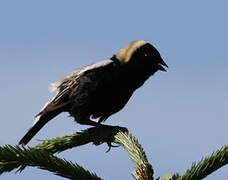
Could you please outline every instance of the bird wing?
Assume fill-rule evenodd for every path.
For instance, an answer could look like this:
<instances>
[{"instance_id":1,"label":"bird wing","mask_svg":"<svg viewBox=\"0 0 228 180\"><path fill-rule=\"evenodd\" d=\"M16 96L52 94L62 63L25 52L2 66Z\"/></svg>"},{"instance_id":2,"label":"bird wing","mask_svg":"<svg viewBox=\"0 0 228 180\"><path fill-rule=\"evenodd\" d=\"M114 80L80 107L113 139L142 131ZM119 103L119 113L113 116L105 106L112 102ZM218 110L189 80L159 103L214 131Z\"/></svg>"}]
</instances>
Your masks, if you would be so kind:
<instances>
[{"instance_id":1,"label":"bird wing","mask_svg":"<svg viewBox=\"0 0 228 180\"><path fill-rule=\"evenodd\" d=\"M83 67L72 72L71 74L56 82L51 84L51 86L50 90L56 92L56 96L48 103L47 107L50 106L50 108L54 109L59 108L66 105L74 100L75 101L77 101L73 103L80 105L82 103L84 103L84 98L88 98L88 94L91 93L97 89L97 86L99 86L104 78L106 77L105 72L111 70L110 66L113 66L113 61L109 59L94 64Z\"/></svg>"}]
</instances>

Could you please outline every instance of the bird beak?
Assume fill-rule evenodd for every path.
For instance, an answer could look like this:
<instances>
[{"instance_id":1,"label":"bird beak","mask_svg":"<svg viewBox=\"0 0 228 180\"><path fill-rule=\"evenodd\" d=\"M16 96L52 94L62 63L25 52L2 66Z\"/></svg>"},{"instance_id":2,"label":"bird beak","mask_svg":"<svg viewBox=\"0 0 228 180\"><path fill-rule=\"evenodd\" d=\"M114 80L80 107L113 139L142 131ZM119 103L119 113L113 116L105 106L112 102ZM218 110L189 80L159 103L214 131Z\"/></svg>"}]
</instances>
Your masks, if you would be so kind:
<instances>
[{"instance_id":1,"label":"bird beak","mask_svg":"<svg viewBox=\"0 0 228 180\"><path fill-rule=\"evenodd\" d=\"M164 62L162 58L160 58L158 62L158 69L162 71L166 71L166 70L163 66L167 67L168 69L168 65Z\"/></svg>"}]
</instances>

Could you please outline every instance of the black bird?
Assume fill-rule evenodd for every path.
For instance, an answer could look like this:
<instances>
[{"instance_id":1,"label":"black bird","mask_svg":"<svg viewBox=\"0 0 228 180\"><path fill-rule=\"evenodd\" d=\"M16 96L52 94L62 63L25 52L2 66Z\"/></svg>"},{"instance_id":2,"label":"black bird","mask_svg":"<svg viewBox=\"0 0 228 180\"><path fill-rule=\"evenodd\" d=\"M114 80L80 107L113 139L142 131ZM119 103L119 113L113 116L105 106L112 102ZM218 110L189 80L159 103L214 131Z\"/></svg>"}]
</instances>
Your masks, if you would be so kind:
<instances>
[{"instance_id":1,"label":"black bird","mask_svg":"<svg viewBox=\"0 0 228 180\"><path fill-rule=\"evenodd\" d=\"M49 121L62 112L69 112L70 115L74 117L75 121L80 124L97 126L113 114L121 110L126 104L136 89L143 85L146 80L152 75L159 70L166 71L163 66L168 67L166 63L162 59L158 51L151 44L141 40L137 40L130 43L124 48L117 52L112 58L90 65L81 68L74 71L69 75L51 85L51 90L56 92L55 97L48 102L46 104L43 108L35 117L35 122L32 127L19 142L19 144L27 144L36 133ZM93 121L90 119L98 119L98 122Z\"/></svg>"}]
</instances>

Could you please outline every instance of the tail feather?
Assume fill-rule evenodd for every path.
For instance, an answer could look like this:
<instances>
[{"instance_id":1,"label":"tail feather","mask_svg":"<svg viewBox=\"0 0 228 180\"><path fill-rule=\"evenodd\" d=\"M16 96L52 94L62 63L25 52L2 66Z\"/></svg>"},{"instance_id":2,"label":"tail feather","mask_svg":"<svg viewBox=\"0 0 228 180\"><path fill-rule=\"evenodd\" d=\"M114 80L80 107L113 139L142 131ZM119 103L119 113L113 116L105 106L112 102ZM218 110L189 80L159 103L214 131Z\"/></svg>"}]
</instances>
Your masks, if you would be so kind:
<instances>
[{"instance_id":1,"label":"tail feather","mask_svg":"<svg viewBox=\"0 0 228 180\"><path fill-rule=\"evenodd\" d=\"M19 142L19 144L26 145L38 132L45 124L56 116L60 113L63 112L59 109L55 109L57 110L49 111L50 112L45 111L41 111L36 117L35 123L34 124L28 131L24 136Z\"/></svg>"}]
</instances>

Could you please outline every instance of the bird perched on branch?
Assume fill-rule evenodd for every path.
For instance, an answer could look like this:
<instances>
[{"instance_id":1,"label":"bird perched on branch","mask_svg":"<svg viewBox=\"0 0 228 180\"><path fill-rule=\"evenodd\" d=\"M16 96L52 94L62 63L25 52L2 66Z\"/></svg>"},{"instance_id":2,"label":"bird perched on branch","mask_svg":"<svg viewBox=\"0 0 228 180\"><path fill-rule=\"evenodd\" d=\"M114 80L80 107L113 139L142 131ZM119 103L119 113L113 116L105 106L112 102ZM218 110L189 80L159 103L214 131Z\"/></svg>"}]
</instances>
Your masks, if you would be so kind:
<instances>
[{"instance_id":1,"label":"bird perched on branch","mask_svg":"<svg viewBox=\"0 0 228 180\"><path fill-rule=\"evenodd\" d=\"M112 58L90 65L81 68L74 71L69 75L51 85L51 90L57 92L53 99L46 103L42 110L36 115L34 124L20 141L19 144L27 144L36 133L49 121L62 112L68 112L74 118L77 123L86 125L97 126L113 114L121 110L126 104L136 89L143 85L146 80L152 75L159 70L162 71L166 71L164 67L169 67L162 59L158 51L151 44L141 40L137 40L130 43L125 47L116 53ZM98 119L98 122L91 120L93 119Z\"/></svg>"}]
</instances>

